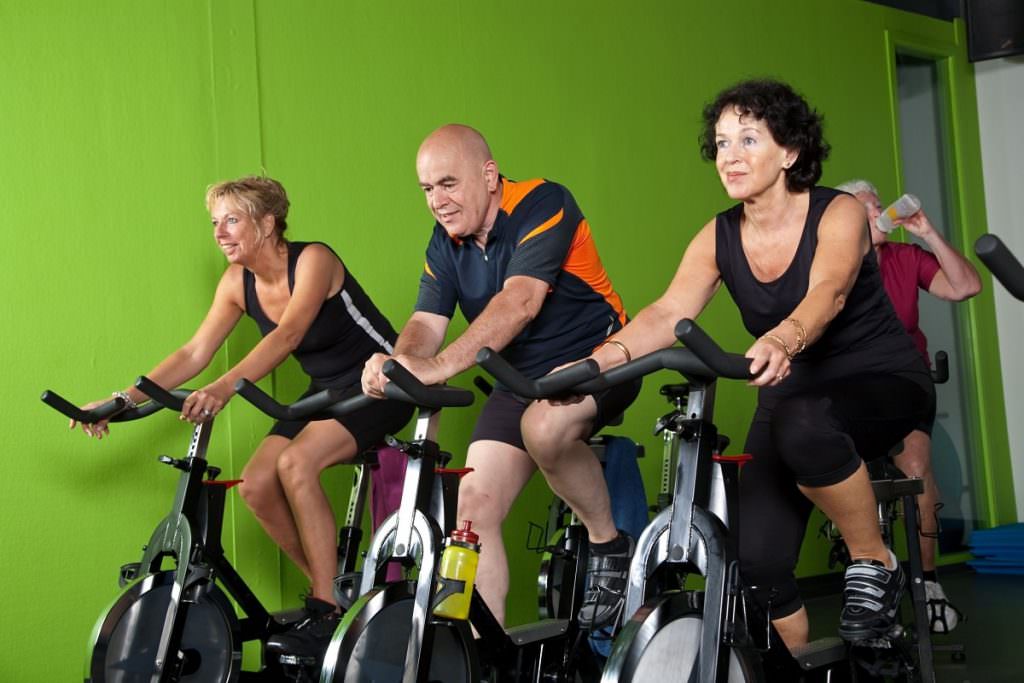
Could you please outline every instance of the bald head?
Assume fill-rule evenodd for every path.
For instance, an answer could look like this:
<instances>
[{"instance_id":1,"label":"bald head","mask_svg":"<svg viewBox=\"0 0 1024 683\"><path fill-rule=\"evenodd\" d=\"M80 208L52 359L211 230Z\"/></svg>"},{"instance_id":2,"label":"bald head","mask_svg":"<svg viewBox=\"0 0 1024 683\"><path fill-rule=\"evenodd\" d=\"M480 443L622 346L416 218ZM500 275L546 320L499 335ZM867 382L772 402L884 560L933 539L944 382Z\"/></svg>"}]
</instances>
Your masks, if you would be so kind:
<instances>
[{"instance_id":1,"label":"bald head","mask_svg":"<svg viewBox=\"0 0 1024 683\"><path fill-rule=\"evenodd\" d=\"M460 239L473 238L483 245L497 215L501 198L501 183L497 165L483 136L473 128L458 124L449 124L434 131L422 143L417 154L416 165L420 186L425 193L428 206L440 225L453 237Z\"/></svg>"},{"instance_id":2,"label":"bald head","mask_svg":"<svg viewBox=\"0 0 1024 683\"><path fill-rule=\"evenodd\" d=\"M483 135L473 128L462 124L448 124L437 129L430 134L421 145L417 157L417 161L424 155L443 154L455 156L462 161L477 164L482 164L493 159L491 151Z\"/></svg>"}]
</instances>

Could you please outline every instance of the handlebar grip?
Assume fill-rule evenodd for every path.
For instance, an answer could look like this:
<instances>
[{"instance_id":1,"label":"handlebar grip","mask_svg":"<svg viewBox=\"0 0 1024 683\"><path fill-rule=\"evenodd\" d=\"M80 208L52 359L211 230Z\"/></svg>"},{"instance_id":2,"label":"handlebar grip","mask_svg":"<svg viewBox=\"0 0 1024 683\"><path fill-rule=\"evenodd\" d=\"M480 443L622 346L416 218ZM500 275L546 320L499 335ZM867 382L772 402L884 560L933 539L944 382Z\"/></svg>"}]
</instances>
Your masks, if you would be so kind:
<instances>
[{"instance_id":1,"label":"handlebar grip","mask_svg":"<svg viewBox=\"0 0 1024 683\"><path fill-rule=\"evenodd\" d=\"M484 347L477 354L476 361L514 394L531 399L543 399L568 393L579 385L596 377L599 373L599 369L595 361L588 359L538 379L527 379L498 353L488 347Z\"/></svg>"},{"instance_id":2,"label":"handlebar grip","mask_svg":"<svg viewBox=\"0 0 1024 683\"><path fill-rule=\"evenodd\" d=\"M389 393L385 384L385 396L428 408L463 407L471 405L475 399L472 392L460 388L442 385L425 386L415 376L393 359L389 359L383 364L382 373L392 381L404 396L393 390Z\"/></svg>"},{"instance_id":3,"label":"handlebar grip","mask_svg":"<svg viewBox=\"0 0 1024 683\"><path fill-rule=\"evenodd\" d=\"M41 395L41 400L52 408L77 422L85 424L92 424L106 419L112 422L125 422L143 418L163 409L162 405L155 403L148 403L132 409L122 410L124 402L121 398L115 398L91 410L86 411L74 405L52 390L47 390Z\"/></svg>"},{"instance_id":4,"label":"handlebar grip","mask_svg":"<svg viewBox=\"0 0 1024 683\"><path fill-rule=\"evenodd\" d=\"M641 356L624 364L608 370L597 377L582 383L573 389L582 394L593 394L657 371L667 367L664 362L666 349Z\"/></svg>"},{"instance_id":5,"label":"handlebar grip","mask_svg":"<svg viewBox=\"0 0 1024 683\"><path fill-rule=\"evenodd\" d=\"M989 269L997 279L1009 292L1013 297L1024 302L1024 267L1005 245L1000 238L993 234L987 234L980 237L975 243L974 248L976 254Z\"/></svg>"},{"instance_id":6,"label":"handlebar grip","mask_svg":"<svg viewBox=\"0 0 1024 683\"><path fill-rule=\"evenodd\" d=\"M277 420L289 420L290 418L288 407L279 403L268 394L262 390L248 379L242 378L235 383L235 391L247 401L269 416Z\"/></svg>"},{"instance_id":7,"label":"handlebar grip","mask_svg":"<svg viewBox=\"0 0 1024 683\"><path fill-rule=\"evenodd\" d=\"M685 318L678 322L674 330L676 337L718 376L735 379L749 379L753 376L750 371L750 359L740 355L727 353L691 319Z\"/></svg>"},{"instance_id":8,"label":"handlebar grip","mask_svg":"<svg viewBox=\"0 0 1024 683\"><path fill-rule=\"evenodd\" d=\"M269 416L277 420L288 421L327 419L341 417L373 404L377 399L361 394L342 400L340 391L335 389L326 389L287 405L278 402L252 382L244 378L237 381L234 388L238 394Z\"/></svg>"},{"instance_id":9,"label":"handlebar grip","mask_svg":"<svg viewBox=\"0 0 1024 683\"><path fill-rule=\"evenodd\" d=\"M323 410L322 414L329 417L342 417L358 410L375 404L379 400L365 394L361 393L330 405ZM331 395L337 390L328 390L328 394Z\"/></svg>"},{"instance_id":10,"label":"handlebar grip","mask_svg":"<svg viewBox=\"0 0 1024 683\"><path fill-rule=\"evenodd\" d=\"M934 384L942 384L947 382L949 378L948 354L944 351L938 351L935 355L935 366L931 372Z\"/></svg>"},{"instance_id":11,"label":"handlebar grip","mask_svg":"<svg viewBox=\"0 0 1024 683\"><path fill-rule=\"evenodd\" d=\"M91 424L111 417L123 409L125 403L123 399L115 398L93 409L86 411L71 403L52 390L46 390L41 396L41 400L52 408L77 422Z\"/></svg>"},{"instance_id":12,"label":"handlebar grip","mask_svg":"<svg viewBox=\"0 0 1024 683\"><path fill-rule=\"evenodd\" d=\"M171 410L180 411L182 410L184 400L193 392L187 389L177 389L170 391L162 387L145 376L140 376L136 381L134 386L148 396L156 403Z\"/></svg>"}]
</instances>

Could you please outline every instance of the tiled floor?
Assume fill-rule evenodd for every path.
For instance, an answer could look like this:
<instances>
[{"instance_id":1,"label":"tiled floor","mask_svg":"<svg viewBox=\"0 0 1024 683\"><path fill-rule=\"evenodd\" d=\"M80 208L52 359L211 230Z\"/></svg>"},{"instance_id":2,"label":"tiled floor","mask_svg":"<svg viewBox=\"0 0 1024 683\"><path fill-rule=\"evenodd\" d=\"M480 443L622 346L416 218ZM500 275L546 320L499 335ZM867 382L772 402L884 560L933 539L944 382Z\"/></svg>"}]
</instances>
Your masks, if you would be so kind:
<instances>
[{"instance_id":1,"label":"tiled floor","mask_svg":"<svg viewBox=\"0 0 1024 683\"><path fill-rule=\"evenodd\" d=\"M955 662L948 652L936 652L934 659L937 683L1024 683L1024 576L1005 576L978 574L963 566L945 570L939 578L949 599L967 615L967 620L948 635L934 637L935 645L962 644L967 658L961 662ZM839 599L837 594L809 599L807 603L812 625L812 636L817 637L833 634L838 619Z\"/></svg>"}]
</instances>

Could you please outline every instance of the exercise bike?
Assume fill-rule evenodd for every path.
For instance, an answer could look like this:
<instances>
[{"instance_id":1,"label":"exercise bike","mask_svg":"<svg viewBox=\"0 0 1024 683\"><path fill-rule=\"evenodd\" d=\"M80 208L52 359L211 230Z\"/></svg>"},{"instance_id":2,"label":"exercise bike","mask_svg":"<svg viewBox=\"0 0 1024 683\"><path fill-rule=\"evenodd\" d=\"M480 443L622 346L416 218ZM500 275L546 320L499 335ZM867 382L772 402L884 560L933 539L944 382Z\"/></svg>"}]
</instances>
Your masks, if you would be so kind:
<instances>
[{"instance_id":1,"label":"exercise bike","mask_svg":"<svg viewBox=\"0 0 1024 683\"><path fill-rule=\"evenodd\" d=\"M454 525L459 472L434 468L436 463L446 461L434 438L440 408L469 405L474 398L470 392L449 387L425 387L395 361L388 361L382 371L392 381L385 386L385 396L415 404L419 408L414 440L396 445L410 457L400 509L376 531L364 562L360 598L343 618L326 653L321 674L322 683L383 681L464 683L480 681L569 681L572 665L574 626L567 620L552 619L507 630L501 627L477 593L473 594L468 621L435 617L433 608L451 592L462 591L465 585L440 579L438 573L441 539ZM557 393L596 373L592 364L567 369L539 381L537 389ZM419 568L415 579L385 584L383 568L388 561L400 561L411 570ZM479 638L473 639L470 624L477 630Z\"/></svg>"},{"instance_id":2,"label":"exercise bike","mask_svg":"<svg viewBox=\"0 0 1024 683\"><path fill-rule=\"evenodd\" d=\"M625 623L616 636L601 679L603 683L682 680L707 682L765 680L762 659L751 629L770 629L767 618L754 618L739 578L735 544L737 470L750 456L725 456L717 454L719 438L712 420L716 378L749 379L749 359L722 351L690 320L678 324L676 334L689 347L665 349L630 361L572 389L579 393L593 393L661 369L674 369L687 377L687 388L677 392L679 404L687 407L677 415L670 413L662 427L670 430L665 439L678 446L672 502L657 515L638 540L629 575L624 612ZM783 652L796 680L804 670L814 670L826 676L846 668L845 647L838 638L811 646L796 659ZM693 573L705 577L704 591L685 590L686 576Z\"/></svg>"},{"instance_id":3,"label":"exercise bike","mask_svg":"<svg viewBox=\"0 0 1024 683\"><path fill-rule=\"evenodd\" d=\"M851 647L851 659L861 671L860 679L880 679L903 680L909 683L935 683L934 653L938 648L932 644L928 599L925 592L921 551L917 539L922 533L917 496L924 492L924 480L904 476L892 461L893 452L868 462L868 470L877 503L878 520L883 541L888 548L895 549L896 524L902 517L907 549L906 577L907 588L898 621L888 635L866 646ZM834 543L830 555L830 567L836 564L849 565L849 556L841 536L831 522L825 522L824 533ZM949 378L948 356L943 350L936 353L932 377L934 384L944 384ZM965 659L963 645L946 645L941 648L958 661Z\"/></svg>"},{"instance_id":4,"label":"exercise bike","mask_svg":"<svg viewBox=\"0 0 1024 683\"><path fill-rule=\"evenodd\" d=\"M118 579L123 590L99 618L91 635L85 678L86 683L135 683L269 681L284 681L288 677L274 658L264 656L258 671L242 671L242 644L249 641L259 642L261 648L272 635L285 631L301 614L297 612L269 613L224 555L221 536L226 490L240 482L216 480L221 469L207 463L206 455L214 420L195 426L187 455L179 460L162 454L157 460L181 472L170 512L158 525L145 546L140 562L123 565ZM104 420L123 422L144 418L166 407L180 412L184 400L191 392L183 390L168 391L142 376L135 385L154 400L139 407L125 410L125 402L118 397L92 410L83 411L54 392L44 392L42 401L70 418L88 425ZM233 603L245 616L239 620Z\"/></svg>"}]
</instances>

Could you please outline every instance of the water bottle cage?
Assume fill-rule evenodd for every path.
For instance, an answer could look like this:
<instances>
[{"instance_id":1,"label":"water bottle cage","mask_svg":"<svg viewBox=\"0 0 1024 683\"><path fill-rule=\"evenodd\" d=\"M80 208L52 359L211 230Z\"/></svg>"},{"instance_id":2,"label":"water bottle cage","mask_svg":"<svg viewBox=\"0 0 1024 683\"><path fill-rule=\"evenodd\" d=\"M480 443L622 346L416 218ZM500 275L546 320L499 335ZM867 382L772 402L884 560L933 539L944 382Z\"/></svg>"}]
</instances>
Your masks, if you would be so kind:
<instances>
[{"instance_id":1,"label":"water bottle cage","mask_svg":"<svg viewBox=\"0 0 1024 683\"><path fill-rule=\"evenodd\" d=\"M440 604L444 600L453 595L464 593L467 583L463 580L450 579L440 576L438 578L438 586L431 609L431 611L435 610Z\"/></svg>"},{"instance_id":2,"label":"water bottle cage","mask_svg":"<svg viewBox=\"0 0 1024 683\"><path fill-rule=\"evenodd\" d=\"M727 646L757 649L750 631L750 613L747 602L749 598L740 575L739 562L734 560L728 568L726 578L726 589L725 618L722 625L722 643Z\"/></svg>"},{"instance_id":3,"label":"water bottle cage","mask_svg":"<svg viewBox=\"0 0 1024 683\"><path fill-rule=\"evenodd\" d=\"M742 584L737 572L738 589L740 593L739 603L745 628L745 633L748 638L747 647L763 654L769 652L772 646L772 615L772 604L778 593L778 589L773 587L768 590L767 598L764 602L765 607L761 608L759 602L754 596L757 592L764 592L766 589L754 585L748 586ZM762 628L761 622L763 617L763 641L753 635ZM753 609L748 609L749 604L755 605ZM776 643L776 648L780 644Z\"/></svg>"}]
</instances>

